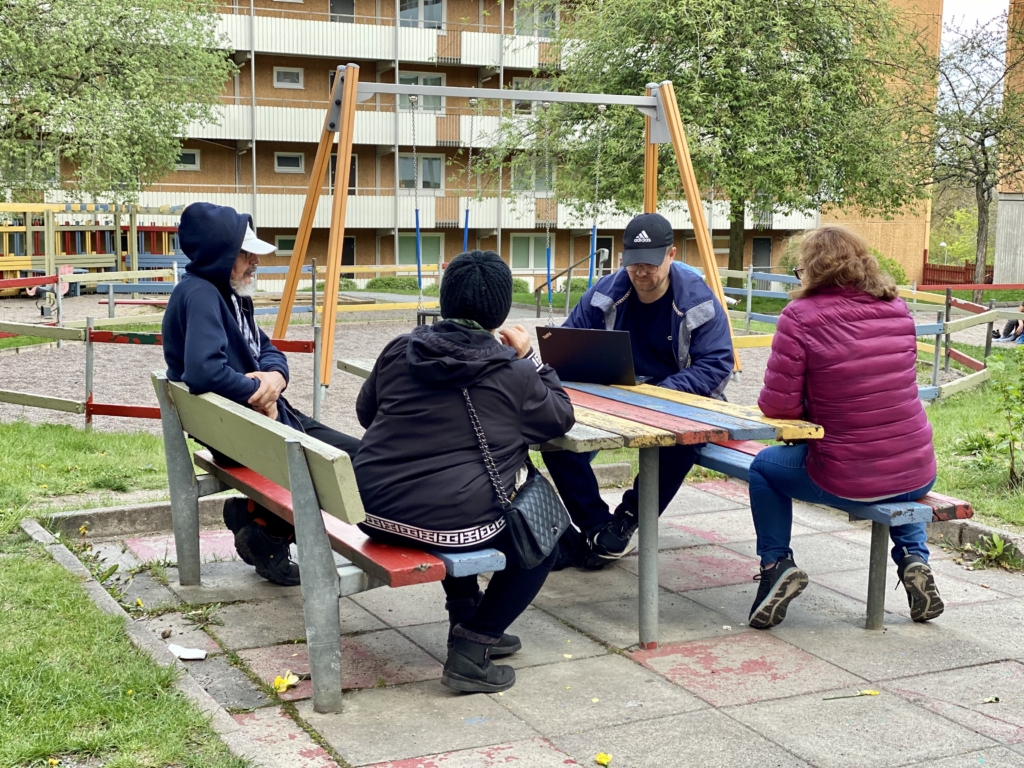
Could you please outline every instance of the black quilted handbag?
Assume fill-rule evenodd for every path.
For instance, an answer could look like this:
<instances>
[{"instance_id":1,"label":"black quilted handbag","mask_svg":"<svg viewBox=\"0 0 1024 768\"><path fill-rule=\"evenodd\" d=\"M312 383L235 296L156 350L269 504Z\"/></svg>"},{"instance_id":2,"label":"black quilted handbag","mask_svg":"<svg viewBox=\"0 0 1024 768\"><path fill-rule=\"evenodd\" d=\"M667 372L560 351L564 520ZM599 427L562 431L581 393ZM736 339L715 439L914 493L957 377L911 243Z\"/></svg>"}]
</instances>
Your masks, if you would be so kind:
<instances>
[{"instance_id":1,"label":"black quilted handbag","mask_svg":"<svg viewBox=\"0 0 1024 768\"><path fill-rule=\"evenodd\" d=\"M559 539L569 526L570 520L568 513L551 484L528 462L528 477L511 499L507 495L489 448L484 432L467 389L462 389L471 421L479 443L488 474L496 492L519 566L525 569L534 568L550 555Z\"/></svg>"}]
</instances>

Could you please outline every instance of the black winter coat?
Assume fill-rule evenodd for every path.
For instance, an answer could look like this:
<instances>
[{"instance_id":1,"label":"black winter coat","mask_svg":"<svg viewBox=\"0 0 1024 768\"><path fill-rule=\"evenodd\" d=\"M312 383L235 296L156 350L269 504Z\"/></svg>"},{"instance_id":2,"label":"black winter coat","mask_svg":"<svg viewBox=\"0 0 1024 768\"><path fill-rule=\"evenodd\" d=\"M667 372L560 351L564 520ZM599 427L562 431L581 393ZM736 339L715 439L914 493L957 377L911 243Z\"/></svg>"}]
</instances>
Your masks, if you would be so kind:
<instances>
[{"instance_id":1,"label":"black winter coat","mask_svg":"<svg viewBox=\"0 0 1024 768\"><path fill-rule=\"evenodd\" d=\"M529 355L517 360L514 350L499 343L489 332L471 330L454 322L443 321L431 326L419 326L410 334L397 337L383 350L357 398L356 413L366 432L353 466L367 515L365 526L419 540L425 545L464 546L485 542L500 531L502 512L486 470L461 389L468 389L506 490L512 492L517 471L528 458L528 446L564 435L575 422L572 406L553 369Z\"/></svg>"}]
</instances>

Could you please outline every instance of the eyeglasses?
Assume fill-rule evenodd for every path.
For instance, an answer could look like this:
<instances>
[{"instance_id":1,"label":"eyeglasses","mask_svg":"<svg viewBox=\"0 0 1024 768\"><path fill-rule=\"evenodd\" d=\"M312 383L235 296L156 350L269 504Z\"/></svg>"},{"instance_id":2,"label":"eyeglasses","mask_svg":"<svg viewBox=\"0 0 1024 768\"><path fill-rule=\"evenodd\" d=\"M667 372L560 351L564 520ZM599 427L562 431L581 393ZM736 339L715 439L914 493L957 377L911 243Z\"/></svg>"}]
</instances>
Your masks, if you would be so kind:
<instances>
[{"instance_id":1,"label":"eyeglasses","mask_svg":"<svg viewBox=\"0 0 1024 768\"><path fill-rule=\"evenodd\" d=\"M630 274L643 274L656 272L661 265L652 265L644 263L628 265L627 264L626 269Z\"/></svg>"},{"instance_id":2,"label":"eyeglasses","mask_svg":"<svg viewBox=\"0 0 1024 768\"><path fill-rule=\"evenodd\" d=\"M806 268L797 267L792 269L792 274L798 279L802 279L802 276Z\"/></svg>"}]
</instances>

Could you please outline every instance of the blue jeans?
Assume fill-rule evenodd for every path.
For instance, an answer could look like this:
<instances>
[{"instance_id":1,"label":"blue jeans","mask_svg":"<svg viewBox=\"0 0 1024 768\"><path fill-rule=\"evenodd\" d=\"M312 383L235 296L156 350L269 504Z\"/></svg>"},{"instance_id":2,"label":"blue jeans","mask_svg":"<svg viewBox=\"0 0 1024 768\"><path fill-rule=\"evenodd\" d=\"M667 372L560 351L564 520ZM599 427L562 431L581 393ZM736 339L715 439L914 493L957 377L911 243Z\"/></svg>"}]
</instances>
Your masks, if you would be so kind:
<instances>
[{"instance_id":1,"label":"blue jeans","mask_svg":"<svg viewBox=\"0 0 1024 768\"><path fill-rule=\"evenodd\" d=\"M757 537L757 552L763 566L793 555L790 545L792 522L792 500L840 508L858 503L826 492L813 482L806 469L807 444L790 446L773 446L760 451L750 466L749 485L752 515ZM927 562L929 554L926 544L926 525L921 523L890 527L890 536L894 545L891 554L896 564L906 553L920 556ZM935 479L921 488L882 500L876 503L915 501L930 491Z\"/></svg>"}]
</instances>

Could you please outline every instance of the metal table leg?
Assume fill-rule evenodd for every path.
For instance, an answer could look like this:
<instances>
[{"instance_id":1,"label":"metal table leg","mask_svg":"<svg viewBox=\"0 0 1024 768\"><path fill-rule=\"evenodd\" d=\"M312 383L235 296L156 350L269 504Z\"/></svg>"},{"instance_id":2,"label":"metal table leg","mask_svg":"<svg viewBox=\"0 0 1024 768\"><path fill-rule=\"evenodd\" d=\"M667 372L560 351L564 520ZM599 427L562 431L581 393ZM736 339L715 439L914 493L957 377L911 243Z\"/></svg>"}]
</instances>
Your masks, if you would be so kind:
<instances>
[{"instance_id":1,"label":"metal table leg","mask_svg":"<svg viewBox=\"0 0 1024 768\"><path fill-rule=\"evenodd\" d=\"M639 564L639 644L642 649L658 648L658 501L659 447L639 449Z\"/></svg>"},{"instance_id":2,"label":"metal table leg","mask_svg":"<svg viewBox=\"0 0 1024 768\"><path fill-rule=\"evenodd\" d=\"M884 607L886 583L886 573L888 561L889 527L873 520L870 550L869 576L868 591L866 628L870 630L878 630L884 627Z\"/></svg>"}]
</instances>

